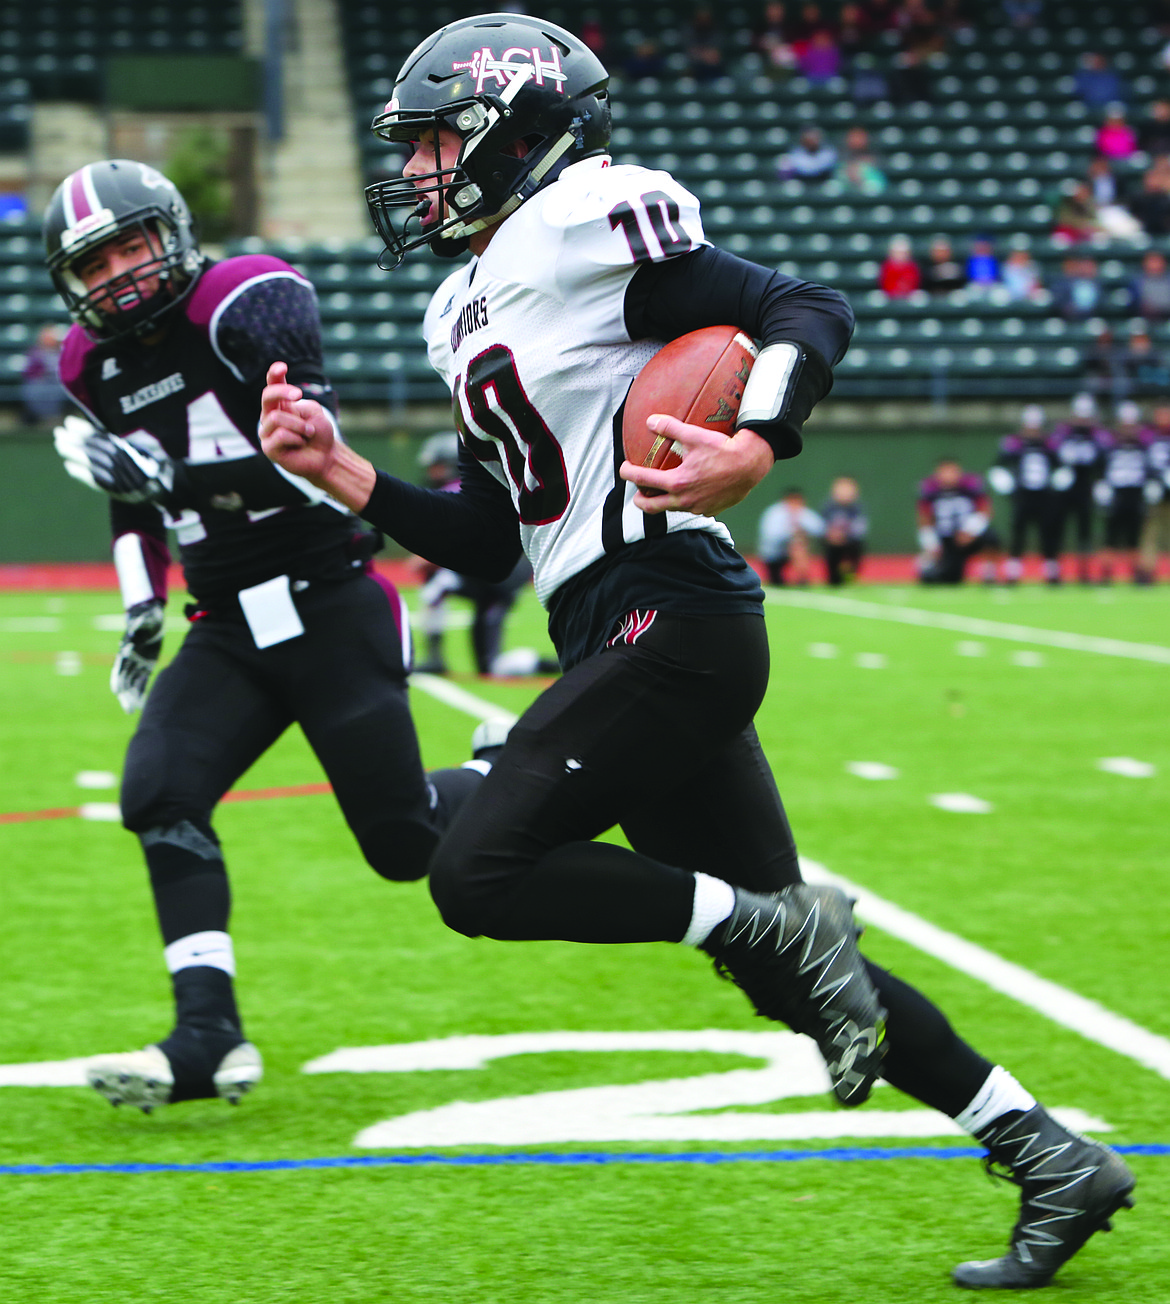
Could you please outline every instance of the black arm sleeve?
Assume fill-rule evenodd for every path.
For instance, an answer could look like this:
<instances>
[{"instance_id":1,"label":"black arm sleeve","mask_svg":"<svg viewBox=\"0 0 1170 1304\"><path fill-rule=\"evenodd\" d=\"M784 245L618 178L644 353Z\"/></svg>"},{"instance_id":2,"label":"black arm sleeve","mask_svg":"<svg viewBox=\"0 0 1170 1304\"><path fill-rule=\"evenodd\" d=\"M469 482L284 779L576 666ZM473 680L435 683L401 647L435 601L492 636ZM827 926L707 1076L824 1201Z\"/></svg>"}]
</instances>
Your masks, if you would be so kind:
<instances>
[{"instance_id":1,"label":"black arm sleeve","mask_svg":"<svg viewBox=\"0 0 1170 1304\"><path fill-rule=\"evenodd\" d=\"M490 582L499 582L508 577L521 553L518 521L508 490L460 448L460 489L456 493L420 488L380 471L369 501L360 514L362 518L412 552L440 566Z\"/></svg>"},{"instance_id":2,"label":"black arm sleeve","mask_svg":"<svg viewBox=\"0 0 1170 1304\"><path fill-rule=\"evenodd\" d=\"M736 325L766 345L786 341L797 345L804 356L786 409L778 419L752 426L769 443L778 459L795 456L802 449L801 427L814 405L832 389L832 368L844 356L853 330L854 315L848 301L837 291L773 271L707 245L699 250L660 262L641 264L627 288L624 307L626 327L631 339L671 339L710 325Z\"/></svg>"},{"instance_id":3,"label":"black arm sleeve","mask_svg":"<svg viewBox=\"0 0 1170 1304\"><path fill-rule=\"evenodd\" d=\"M337 413L336 397L324 371L319 310L314 289L289 275L279 275L250 286L227 306L218 323L215 344L242 375L246 383L263 386L267 370L272 361L281 360L288 364L288 382L300 387L306 395Z\"/></svg>"}]
</instances>

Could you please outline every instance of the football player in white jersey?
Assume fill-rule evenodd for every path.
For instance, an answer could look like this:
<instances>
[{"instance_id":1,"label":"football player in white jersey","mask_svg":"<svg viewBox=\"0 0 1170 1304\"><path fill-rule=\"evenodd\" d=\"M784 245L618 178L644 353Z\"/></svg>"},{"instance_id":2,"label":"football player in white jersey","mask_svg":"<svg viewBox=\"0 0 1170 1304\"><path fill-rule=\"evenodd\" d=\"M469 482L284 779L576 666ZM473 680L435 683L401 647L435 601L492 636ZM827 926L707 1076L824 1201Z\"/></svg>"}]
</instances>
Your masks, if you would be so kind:
<instances>
[{"instance_id":1,"label":"football player in white jersey","mask_svg":"<svg viewBox=\"0 0 1170 1304\"><path fill-rule=\"evenodd\" d=\"M767 685L768 655L760 584L715 516L747 495L777 460L800 452L802 422L831 385L831 368L847 348L853 314L840 294L735 258L706 242L697 200L665 172L610 163L608 77L596 57L572 34L534 17L498 13L460 20L429 36L406 60L375 132L412 150L401 177L366 191L372 217L395 261L426 244L440 256L472 255L437 290L424 321L430 358L451 386L461 439L461 492L433 493L386 475L334 440L327 420L274 363L263 401L262 446L278 463L321 486L414 552L461 571L502 578L524 548L565 671L514 726L490 774L447 833L431 863L431 891L447 924L470 936L614 943L659 940L701 947L743 988L759 1012L816 1038L840 1102L860 1105L877 1075L954 1118L982 1141L1023 1188L1023 1209L1006 1256L956 1269L961 1286L1041 1286L1129 1197L1135 1181L1118 1155L1062 1128L1010 1074L970 1049L926 997L856 954L850 905L836 890L802 884L791 830L751 722ZM662 416L649 423L687 448L681 467L665 472L634 467L622 457L622 405L633 376L665 341L714 324L736 324L762 345L730 439ZM632 850L593 840L620 824Z\"/></svg>"}]
</instances>

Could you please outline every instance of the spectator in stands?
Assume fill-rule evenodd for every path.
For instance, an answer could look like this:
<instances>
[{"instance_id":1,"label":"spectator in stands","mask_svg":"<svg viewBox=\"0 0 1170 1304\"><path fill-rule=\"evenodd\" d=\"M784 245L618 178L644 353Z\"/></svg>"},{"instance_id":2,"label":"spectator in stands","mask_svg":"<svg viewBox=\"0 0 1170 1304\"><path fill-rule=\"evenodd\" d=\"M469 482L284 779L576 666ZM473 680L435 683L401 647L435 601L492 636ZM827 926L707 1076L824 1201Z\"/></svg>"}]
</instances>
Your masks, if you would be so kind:
<instances>
[{"instance_id":1,"label":"spectator in stands","mask_svg":"<svg viewBox=\"0 0 1170 1304\"><path fill-rule=\"evenodd\" d=\"M798 56L799 69L812 85L824 84L839 74L841 66L841 56L839 48L831 31L823 28L814 32Z\"/></svg>"},{"instance_id":2,"label":"spectator in stands","mask_svg":"<svg viewBox=\"0 0 1170 1304\"><path fill-rule=\"evenodd\" d=\"M1127 90L1117 73L1109 66L1105 56L1097 52L1087 52L1081 56L1080 65L1074 77L1075 93L1089 108L1100 109L1114 102L1124 102L1128 100Z\"/></svg>"},{"instance_id":3,"label":"spectator in stands","mask_svg":"<svg viewBox=\"0 0 1170 1304\"><path fill-rule=\"evenodd\" d=\"M1097 310L1102 297L1102 289L1099 279L1096 261L1090 257L1071 256L1064 259L1062 273L1050 286L1054 309L1067 320L1084 320L1092 316Z\"/></svg>"},{"instance_id":4,"label":"spectator in stands","mask_svg":"<svg viewBox=\"0 0 1170 1304\"><path fill-rule=\"evenodd\" d=\"M38 332L34 343L25 356L20 387L22 420L27 425L35 425L60 420L68 405L68 396L58 376L58 362L62 345L63 332L55 325L45 324Z\"/></svg>"},{"instance_id":5,"label":"spectator in stands","mask_svg":"<svg viewBox=\"0 0 1170 1304\"><path fill-rule=\"evenodd\" d=\"M1039 19L1043 8L1043 0L1002 0L1002 6L1005 18L1012 27L1019 29L1024 29L1033 27Z\"/></svg>"},{"instance_id":6,"label":"spectator in stands","mask_svg":"<svg viewBox=\"0 0 1170 1304\"><path fill-rule=\"evenodd\" d=\"M967 274L963 263L955 256L949 240L942 236L936 236L931 242L928 259L922 270L922 287L932 294L938 295L964 288L967 284Z\"/></svg>"},{"instance_id":7,"label":"spectator in stands","mask_svg":"<svg viewBox=\"0 0 1170 1304\"><path fill-rule=\"evenodd\" d=\"M753 47L762 58L766 72L773 77L787 77L797 66L797 55L791 40L785 4L773 0L764 6L763 18L753 37Z\"/></svg>"},{"instance_id":8,"label":"spectator in stands","mask_svg":"<svg viewBox=\"0 0 1170 1304\"><path fill-rule=\"evenodd\" d=\"M1148 394L1164 391L1170 387L1170 371L1165 358L1155 346L1145 326L1135 326L1131 331L1127 346L1119 355L1118 368L1122 383L1119 395Z\"/></svg>"},{"instance_id":9,"label":"spectator in stands","mask_svg":"<svg viewBox=\"0 0 1170 1304\"><path fill-rule=\"evenodd\" d=\"M595 54L599 57L603 57L607 44L607 37L599 17L595 12L591 12L583 18L578 34L583 43Z\"/></svg>"},{"instance_id":10,"label":"spectator in stands","mask_svg":"<svg viewBox=\"0 0 1170 1304\"><path fill-rule=\"evenodd\" d=\"M1130 158L1136 151L1138 146L1137 133L1126 119L1126 110L1123 104L1114 102L1107 106L1102 124L1096 134L1095 143L1098 154L1105 159L1117 160Z\"/></svg>"},{"instance_id":11,"label":"spectator in stands","mask_svg":"<svg viewBox=\"0 0 1170 1304\"><path fill-rule=\"evenodd\" d=\"M1088 391L1094 395L1109 395L1116 399L1122 387L1119 366L1119 349L1112 330L1107 324L1101 323L1082 359L1082 374Z\"/></svg>"},{"instance_id":12,"label":"spectator in stands","mask_svg":"<svg viewBox=\"0 0 1170 1304\"><path fill-rule=\"evenodd\" d=\"M633 81L645 79L659 79L666 70L665 60L658 43L651 39L645 39L637 43L624 64L626 75Z\"/></svg>"},{"instance_id":13,"label":"spectator in stands","mask_svg":"<svg viewBox=\"0 0 1170 1304\"><path fill-rule=\"evenodd\" d=\"M894 13L894 22L901 35L903 51L914 53L924 61L934 54L939 53L946 47L946 32L941 16L923 0L903 0Z\"/></svg>"},{"instance_id":14,"label":"spectator in stands","mask_svg":"<svg viewBox=\"0 0 1170 1304\"><path fill-rule=\"evenodd\" d=\"M1170 101L1162 99L1154 102L1150 105L1147 118L1138 128L1138 142L1140 149L1152 158L1170 154Z\"/></svg>"},{"instance_id":15,"label":"spectator in stands","mask_svg":"<svg viewBox=\"0 0 1170 1304\"><path fill-rule=\"evenodd\" d=\"M825 140L819 128L809 127L802 132L796 147L780 158L778 171L781 177L798 179L810 182L820 182L832 175L837 166L838 156L837 150Z\"/></svg>"},{"instance_id":16,"label":"spectator in stands","mask_svg":"<svg viewBox=\"0 0 1170 1304\"><path fill-rule=\"evenodd\" d=\"M841 5L838 15L836 36L843 63L850 64L858 54L868 50L872 42L870 28L860 4L847 2Z\"/></svg>"},{"instance_id":17,"label":"spectator in stands","mask_svg":"<svg viewBox=\"0 0 1170 1304\"><path fill-rule=\"evenodd\" d=\"M889 98L890 92L890 84L888 78L879 68L873 54L863 51L851 63L850 96L855 104L866 105Z\"/></svg>"},{"instance_id":18,"label":"spectator in stands","mask_svg":"<svg viewBox=\"0 0 1170 1304\"><path fill-rule=\"evenodd\" d=\"M1149 250L1143 257L1140 270L1130 285L1130 310L1149 321L1170 321L1170 275L1164 254L1157 250Z\"/></svg>"},{"instance_id":19,"label":"spectator in stands","mask_svg":"<svg viewBox=\"0 0 1170 1304\"><path fill-rule=\"evenodd\" d=\"M1098 208L1092 196L1092 192L1087 182L1080 182L1069 180L1062 185L1062 193L1055 208L1053 237L1060 243L1070 244L1085 241L1102 230Z\"/></svg>"},{"instance_id":20,"label":"spectator in stands","mask_svg":"<svg viewBox=\"0 0 1170 1304\"><path fill-rule=\"evenodd\" d=\"M1045 292L1038 268L1030 253L1025 249L1014 249L1008 255L1001 268L1001 277L1010 299L1014 302L1023 302L1037 299Z\"/></svg>"},{"instance_id":21,"label":"spectator in stands","mask_svg":"<svg viewBox=\"0 0 1170 1304\"><path fill-rule=\"evenodd\" d=\"M920 269L912 254L910 242L906 236L900 235L892 238L889 244L887 256L879 270L879 287L891 299L907 297L920 289L922 282Z\"/></svg>"},{"instance_id":22,"label":"spectator in stands","mask_svg":"<svg viewBox=\"0 0 1170 1304\"><path fill-rule=\"evenodd\" d=\"M857 577L864 554L868 523L865 510L860 500L858 483L852 476L839 476L832 483L829 496L820 513L824 526L823 545L829 585L838 586Z\"/></svg>"},{"instance_id":23,"label":"spectator in stands","mask_svg":"<svg viewBox=\"0 0 1170 1304\"><path fill-rule=\"evenodd\" d=\"M933 97L933 78L927 54L919 49L903 49L894 58L889 82L891 99L896 103L929 102Z\"/></svg>"},{"instance_id":24,"label":"spectator in stands","mask_svg":"<svg viewBox=\"0 0 1170 1304\"><path fill-rule=\"evenodd\" d=\"M1147 234L1155 236L1170 234L1170 164L1164 157L1155 161L1143 176L1141 191L1132 201L1130 207L1133 214Z\"/></svg>"},{"instance_id":25,"label":"spectator in stands","mask_svg":"<svg viewBox=\"0 0 1170 1304\"><path fill-rule=\"evenodd\" d=\"M1120 199L1120 190L1109 159L1099 155L1090 161L1085 178L1094 202L1099 208L1118 203Z\"/></svg>"},{"instance_id":26,"label":"spectator in stands","mask_svg":"<svg viewBox=\"0 0 1170 1304\"><path fill-rule=\"evenodd\" d=\"M993 242L987 236L977 236L972 241L966 265L966 277L969 290L973 293L983 295L992 287L1000 283L1000 265L995 255Z\"/></svg>"},{"instance_id":27,"label":"spectator in stands","mask_svg":"<svg viewBox=\"0 0 1170 1304\"><path fill-rule=\"evenodd\" d=\"M846 134L836 176L845 188L867 195L881 194L886 189L887 179L871 149L867 131L862 127L854 126Z\"/></svg>"},{"instance_id":28,"label":"spectator in stands","mask_svg":"<svg viewBox=\"0 0 1170 1304\"><path fill-rule=\"evenodd\" d=\"M711 7L703 4L694 11L687 51L690 75L698 82L708 82L723 76L725 72L724 38Z\"/></svg>"},{"instance_id":29,"label":"spectator in stands","mask_svg":"<svg viewBox=\"0 0 1170 1304\"><path fill-rule=\"evenodd\" d=\"M811 540L824 534L824 523L821 517L807 505L801 489L793 487L785 490L781 498L765 509L760 519L758 533L758 553L766 568L768 584L780 586L787 584L806 585L811 581Z\"/></svg>"},{"instance_id":30,"label":"spectator in stands","mask_svg":"<svg viewBox=\"0 0 1170 1304\"><path fill-rule=\"evenodd\" d=\"M789 26L790 38L798 48L810 42L816 34L827 30L832 35L832 25L822 12L820 4L812 0L807 0L800 7L798 12L792 16Z\"/></svg>"}]
</instances>

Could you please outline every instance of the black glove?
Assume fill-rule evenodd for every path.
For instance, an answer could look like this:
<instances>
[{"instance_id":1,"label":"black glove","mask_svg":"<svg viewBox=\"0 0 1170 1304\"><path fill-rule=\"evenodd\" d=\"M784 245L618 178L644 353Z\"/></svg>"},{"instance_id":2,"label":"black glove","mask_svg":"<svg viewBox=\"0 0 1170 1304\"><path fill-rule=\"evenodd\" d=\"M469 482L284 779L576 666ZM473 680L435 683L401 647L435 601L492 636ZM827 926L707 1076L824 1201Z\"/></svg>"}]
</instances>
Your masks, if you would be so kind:
<instances>
[{"instance_id":1,"label":"black glove","mask_svg":"<svg viewBox=\"0 0 1170 1304\"><path fill-rule=\"evenodd\" d=\"M166 603L160 599L148 599L129 608L126 613L126 628L113 665L110 682L111 689L127 714L141 709L146 697L148 683L161 651Z\"/></svg>"},{"instance_id":2,"label":"black glove","mask_svg":"<svg viewBox=\"0 0 1170 1304\"><path fill-rule=\"evenodd\" d=\"M82 418L70 415L54 432L55 447L64 460L67 472L77 480L118 500L129 503L157 503L166 506L171 502L176 467L169 457L144 452L127 439L95 428Z\"/></svg>"}]
</instances>

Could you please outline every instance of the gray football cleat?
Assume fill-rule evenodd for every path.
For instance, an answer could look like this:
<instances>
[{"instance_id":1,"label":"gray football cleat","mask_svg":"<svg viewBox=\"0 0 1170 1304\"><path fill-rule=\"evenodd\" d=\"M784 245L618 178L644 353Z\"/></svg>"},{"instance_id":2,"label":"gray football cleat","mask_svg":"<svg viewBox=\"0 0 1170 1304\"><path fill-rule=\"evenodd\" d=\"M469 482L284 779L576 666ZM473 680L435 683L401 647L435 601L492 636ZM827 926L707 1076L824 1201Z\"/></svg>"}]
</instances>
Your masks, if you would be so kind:
<instances>
[{"instance_id":1,"label":"gray football cleat","mask_svg":"<svg viewBox=\"0 0 1170 1304\"><path fill-rule=\"evenodd\" d=\"M150 1114L154 1109L171 1102L175 1086L174 1073L170 1061L159 1046L152 1044L138 1051L95 1057L86 1071L87 1082L115 1106L126 1104ZM210 1077L215 1095L234 1105L263 1078L263 1066L260 1052L252 1043L244 1041L225 1054Z\"/></svg>"},{"instance_id":2,"label":"gray football cleat","mask_svg":"<svg viewBox=\"0 0 1170 1304\"><path fill-rule=\"evenodd\" d=\"M886 1014L856 946L856 931L850 900L837 888L799 883L772 894L758 894L735 888L735 906L730 917L716 928L701 947L714 957L717 969L732 979L747 995L758 1013L814 1037L826 1063L835 1095L841 1104L851 1107L865 1102L879 1073L885 1050L884 1038Z\"/></svg>"},{"instance_id":3,"label":"gray football cleat","mask_svg":"<svg viewBox=\"0 0 1170 1304\"><path fill-rule=\"evenodd\" d=\"M955 1284L972 1289L1025 1289L1047 1286L1058 1269L1074 1255L1096 1231L1111 1231L1110 1217L1119 1209L1132 1207L1136 1179L1120 1156L1104 1145L1066 1129L1038 1105L1001 1127L993 1127L979 1136L990 1152L984 1161L989 1173L1021 1186L1021 1208L1007 1254L995 1260L964 1262L953 1270Z\"/></svg>"}]
</instances>

